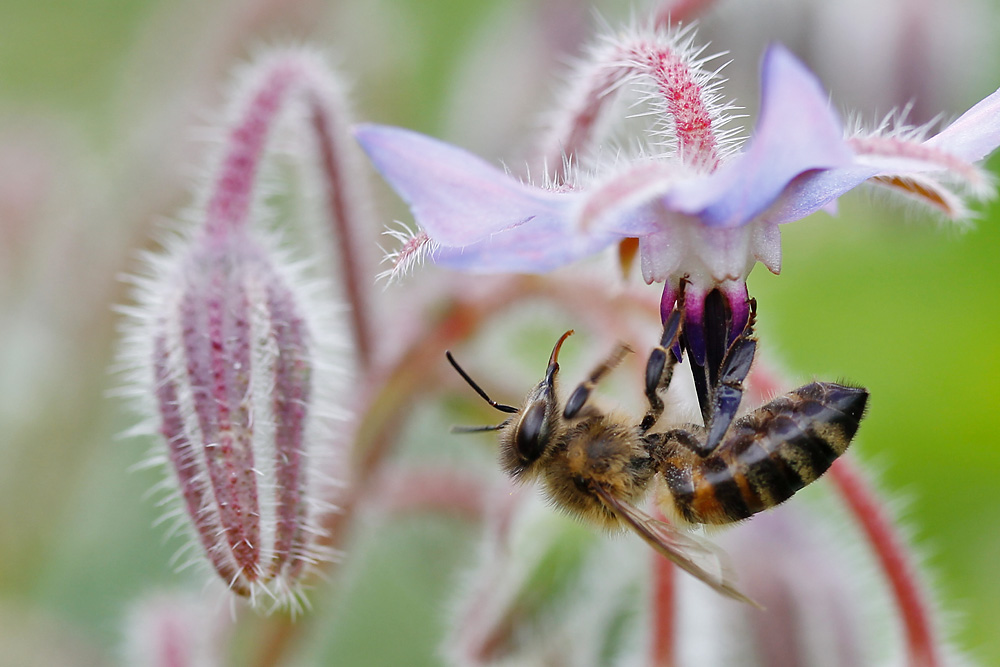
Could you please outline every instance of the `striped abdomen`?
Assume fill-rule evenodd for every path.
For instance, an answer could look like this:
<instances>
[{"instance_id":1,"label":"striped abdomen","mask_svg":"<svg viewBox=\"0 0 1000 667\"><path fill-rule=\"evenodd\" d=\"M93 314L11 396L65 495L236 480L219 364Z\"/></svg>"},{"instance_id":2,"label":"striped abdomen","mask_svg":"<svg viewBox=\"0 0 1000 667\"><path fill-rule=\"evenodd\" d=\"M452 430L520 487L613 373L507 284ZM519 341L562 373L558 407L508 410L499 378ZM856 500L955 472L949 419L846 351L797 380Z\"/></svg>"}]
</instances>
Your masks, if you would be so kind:
<instances>
[{"instance_id":1,"label":"striped abdomen","mask_svg":"<svg viewBox=\"0 0 1000 667\"><path fill-rule=\"evenodd\" d=\"M662 434L661 469L676 518L692 523L723 524L737 521L779 504L824 473L849 446L863 416L868 396L866 389L830 383L811 383L779 398L733 423L722 443L710 456L702 457L684 442L695 437L690 431L676 430Z\"/></svg>"}]
</instances>

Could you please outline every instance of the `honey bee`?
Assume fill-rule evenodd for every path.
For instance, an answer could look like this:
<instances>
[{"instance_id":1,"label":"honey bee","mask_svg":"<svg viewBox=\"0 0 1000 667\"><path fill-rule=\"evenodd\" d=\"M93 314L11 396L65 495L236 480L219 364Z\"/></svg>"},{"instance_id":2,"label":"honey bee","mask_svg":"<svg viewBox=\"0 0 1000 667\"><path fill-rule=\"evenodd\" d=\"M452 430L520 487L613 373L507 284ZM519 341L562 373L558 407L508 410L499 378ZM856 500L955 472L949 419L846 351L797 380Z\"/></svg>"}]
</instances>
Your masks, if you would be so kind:
<instances>
[{"instance_id":1,"label":"honey bee","mask_svg":"<svg viewBox=\"0 0 1000 667\"><path fill-rule=\"evenodd\" d=\"M781 503L821 475L849 446L865 413L868 393L864 388L817 381L794 390L737 419L745 380L757 349L753 330L757 305L751 299L748 323L725 351L706 394L705 425L689 424L653 431L665 408L661 396L669 387L679 355L683 315L680 302L666 318L660 342L647 359L644 390L650 408L638 423L587 404L594 387L632 351L621 344L561 403L557 395L558 353L572 330L563 334L552 349L544 378L528 394L521 408L494 402L447 352L448 360L471 387L494 408L512 416L496 426L455 428L459 431L499 431L500 466L517 482L540 480L550 501L561 509L607 529L630 528L663 556L726 596L754 604L736 588L715 547L675 527L694 524L724 525L738 522ZM671 522L657 520L638 507L654 486L658 508Z\"/></svg>"}]
</instances>

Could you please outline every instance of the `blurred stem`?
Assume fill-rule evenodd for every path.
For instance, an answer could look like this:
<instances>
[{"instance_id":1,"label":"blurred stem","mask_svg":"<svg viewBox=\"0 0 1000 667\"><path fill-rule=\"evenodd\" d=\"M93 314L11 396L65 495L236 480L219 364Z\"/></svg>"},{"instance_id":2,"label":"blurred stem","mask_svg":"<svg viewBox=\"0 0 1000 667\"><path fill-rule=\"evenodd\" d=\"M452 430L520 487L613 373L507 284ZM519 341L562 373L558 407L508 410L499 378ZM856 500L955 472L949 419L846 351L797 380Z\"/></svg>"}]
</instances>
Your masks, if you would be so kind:
<instances>
[{"instance_id":1,"label":"blurred stem","mask_svg":"<svg viewBox=\"0 0 1000 667\"><path fill-rule=\"evenodd\" d=\"M673 667L675 663L675 611L676 607L675 588L676 571L674 565L663 556L653 553L653 620L652 657L651 666L656 667Z\"/></svg>"},{"instance_id":2,"label":"blurred stem","mask_svg":"<svg viewBox=\"0 0 1000 667\"><path fill-rule=\"evenodd\" d=\"M938 667L941 663L932 623L932 616L905 544L894 529L892 520L884 508L884 504L864 478L860 470L849 458L839 458L831 468L829 473L837 488L867 536L889 582L904 625L909 663L913 667Z\"/></svg>"},{"instance_id":3,"label":"blurred stem","mask_svg":"<svg viewBox=\"0 0 1000 667\"><path fill-rule=\"evenodd\" d=\"M350 307L351 322L362 373L371 367L373 346L370 302L369 286L374 280L374 273L365 260L367 254L359 246L356 232L364 228L365 217L360 204L350 196L354 183L345 183L344 167L350 168L343 156L346 147L337 143L354 141L348 134L333 131L335 124L328 114L328 109L314 95L310 99L312 110L312 123L317 135L333 233L340 251L340 266L344 288Z\"/></svg>"},{"instance_id":4,"label":"blurred stem","mask_svg":"<svg viewBox=\"0 0 1000 667\"><path fill-rule=\"evenodd\" d=\"M392 514L437 512L454 516L474 522L483 518L486 510L486 493L488 485L483 478L467 470L455 467L428 467L412 468L394 467L383 471L373 488L373 492L381 511Z\"/></svg>"},{"instance_id":5,"label":"blurred stem","mask_svg":"<svg viewBox=\"0 0 1000 667\"><path fill-rule=\"evenodd\" d=\"M654 24L659 28L665 28L674 25L689 23L707 12L715 4L715 0L664 0L656 11L654 17Z\"/></svg>"},{"instance_id":6,"label":"blurred stem","mask_svg":"<svg viewBox=\"0 0 1000 667\"><path fill-rule=\"evenodd\" d=\"M271 667L283 664L282 658L287 648L299 634L301 624L286 616L282 615L273 618L266 624L262 639L255 654L254 667Z\"/></svg>"}]
</instances>

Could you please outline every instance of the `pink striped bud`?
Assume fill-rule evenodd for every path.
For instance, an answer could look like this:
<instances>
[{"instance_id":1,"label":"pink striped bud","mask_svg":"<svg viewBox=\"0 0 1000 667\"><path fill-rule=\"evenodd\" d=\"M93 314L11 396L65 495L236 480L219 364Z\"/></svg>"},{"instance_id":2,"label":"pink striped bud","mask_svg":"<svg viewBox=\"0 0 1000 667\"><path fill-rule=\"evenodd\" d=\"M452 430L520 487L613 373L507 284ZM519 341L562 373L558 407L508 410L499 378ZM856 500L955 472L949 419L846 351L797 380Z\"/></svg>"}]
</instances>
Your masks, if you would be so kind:
<instances>
[{"instance_id":1,"label":"pink striped bud","mask_svg":"<svg viewBox=\"0 0 1000 667\"><path fill-rule=\"evenodd\" d=\"M137 279L136 306L126 311L131 316L122 361L132 367L133 393L155 418L155 428L163 437L167 452L157 458L169 466L176 491L200 552L234 593L252 599L295 605L300 582L314 563L329 556L317 543L322 513L329 510L332 470L323 470L336 444L329 421L341 415L336 389L345 386L343 324L332 316L337 310L326 281L307 275L302 262L294 263L254 216L261 189L256 175L281 110L294 100L307 102L311 125L322 142L332 124L331 107L323 103L332 86L324 84L327 74L318 61L297 52L279 53L249 69L245 82L248 94L239 96L200 228L151 261L150 275Z\"/></svg>"}]
</instances>

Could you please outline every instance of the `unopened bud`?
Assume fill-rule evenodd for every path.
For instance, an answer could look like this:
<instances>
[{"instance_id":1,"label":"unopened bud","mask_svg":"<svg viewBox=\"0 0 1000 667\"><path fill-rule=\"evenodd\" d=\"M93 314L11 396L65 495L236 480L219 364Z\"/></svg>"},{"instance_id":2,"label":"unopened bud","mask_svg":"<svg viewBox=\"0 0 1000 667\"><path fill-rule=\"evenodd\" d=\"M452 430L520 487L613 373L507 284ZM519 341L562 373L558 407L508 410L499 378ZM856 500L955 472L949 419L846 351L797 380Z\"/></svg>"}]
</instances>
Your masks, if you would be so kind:
<instances>
[{"instance_id":1,"label":"unopened bud","mask_svg":"<svg viewBox=\"0 0 1000 667\"><path fill-rule=\"evenodd\" d=\"M133 390L165 441L167 462L200 551L233 592L255 601L269 599L281 604L294 603L301 579L314 563L330 556L318 543L322 513L329 510L332 469L323 469L337 445L329 420L343 416L337 391L345 386L343 323L333 316L338 310L324 282L306 277L302 262L293 262L254 218L255 200L259 199L256 174L271 127L289 93L299 88L311 89L323 73L313 60L293 52L271 58L250 71L250 94L228 135L228 142L200 229L152 261L150 275L137 279L136 307L130 309L123 361L132 368ZM316 95L304 97L319 105Z\"/></svg>"},{"instance_id":2,"label":"unopened bud","mask_svg":"<svg viewBox=\"0 0 1000 667\"><path fill-rule=\"evenodd\" d=\"M258 245L240 233L219 241L210 240L184 260L174 293L154 330L153 362L160 427L188 514L192 520L200 542L216 571L238 594L251 595L254 585L295 578L312 557L310 547L314 534L304 496L308 493L305 464L310 419L315 421L312 385L315 351L297 299Z\"/></svg>"}]
</instances>

